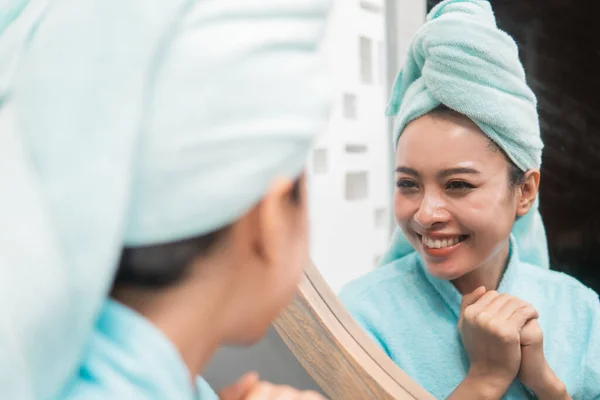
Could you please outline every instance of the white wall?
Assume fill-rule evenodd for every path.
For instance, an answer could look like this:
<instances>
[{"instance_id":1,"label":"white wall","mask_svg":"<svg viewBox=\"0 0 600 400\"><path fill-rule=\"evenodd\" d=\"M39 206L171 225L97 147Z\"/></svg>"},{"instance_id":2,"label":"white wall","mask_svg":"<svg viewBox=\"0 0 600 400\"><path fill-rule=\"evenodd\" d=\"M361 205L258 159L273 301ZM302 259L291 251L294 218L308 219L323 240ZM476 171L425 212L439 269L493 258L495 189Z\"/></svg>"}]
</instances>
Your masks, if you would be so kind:
<instances>
[{"instance_id":1,"label":"white wall","mask_svg":"<svg viewBox=\"0 0 600 400\"><path fill-rule=\"evenodd\" d=\"M390 230L393 169L388 122L384 114L387 98L385 23L385 0L336 0L323 49L331 71L336 92L332 118L327 130L318 141L308 163L311 229L311 257L333 290L337 292L344 284L374 268L378 259L386 251ZM398 22L406 25L397 29L398 61L403 61L411 35L424 21L425 1L411 0L398 0L396 5L398 13ZM361 43L370 43L370 56L365 58L365 52L361 50ZM356 100L350 104L344 104L349 95ZM370 80L365 81L368 71L372 72Z\"/></svg>"},{"instance_id":2,"label":"white wall","mask_svg":"<svg viewBox=\"0 0 600 400\"><path fill-rule=\"evenodd\" d=\"M426 16L426 12L427 5L425 0L391 0L395 2L395 6L397 10L396 20L397 44L396 42L397 52L397 61L399 66L404 64L411 40L416 31L421 27L425 20Z\"/></svg>"}]
</instances>

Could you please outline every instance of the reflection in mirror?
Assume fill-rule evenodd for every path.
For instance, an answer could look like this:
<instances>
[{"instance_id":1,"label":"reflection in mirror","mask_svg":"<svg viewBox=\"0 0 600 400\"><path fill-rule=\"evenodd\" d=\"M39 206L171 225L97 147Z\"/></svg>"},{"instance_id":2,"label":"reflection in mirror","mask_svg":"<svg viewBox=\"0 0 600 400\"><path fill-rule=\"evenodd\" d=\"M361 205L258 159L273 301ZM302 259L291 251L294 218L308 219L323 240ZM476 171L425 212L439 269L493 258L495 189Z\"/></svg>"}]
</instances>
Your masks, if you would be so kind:
<instances>
[{"instance_id":1,"label":"reflection in mirror","mask_svg":"<svg viewBox=\"0 0 600 400\"><path fill-rule=\"evenodd\" d=\"M564 23L562 35L556 32L556 15L572 6L543 5L544 10L534 9L521 2L493 2L500 27L513 36L520 48L496 26L490 3L478 0L420 3L431 11L427 29L419 30L412 44L397 36L396 51L408 53L403 78L392 92L389 111L396 117L395 147L390 149L386 122L377 114L384 109L386 88L376 91L372 65L375 33L358 31L358 56L334 71L355 71L347 81L340 77L341 93L356 93L354 100L340 93L340 112L334 116L329 133L317 146L332 153L329 175L312 175L313 259L334 290L342 289L339 297L364 331L406 372L437 398L465 398L484 391L496 398L600 399L600 360L587 354L600 354L600 304L598 298L598 271L591 267L598 264L591 250L598 241L597 178L593 172L600 168L594 127L596 120L588 77L562 88L560 72L577 70L564 51L598 51L575 44L587 43L572 32L581 29ZM386 253L394 215L403 233L395 235ZM338 64L348 46L335 46ZM347 88L351 77L359 84ZM546 146L542 168L542 139ZM564 47L551 45L571 40ZM362 146L366 151L347 151ZM551 270L567 271L572 277Z\"/></svg>"}]
</instances>

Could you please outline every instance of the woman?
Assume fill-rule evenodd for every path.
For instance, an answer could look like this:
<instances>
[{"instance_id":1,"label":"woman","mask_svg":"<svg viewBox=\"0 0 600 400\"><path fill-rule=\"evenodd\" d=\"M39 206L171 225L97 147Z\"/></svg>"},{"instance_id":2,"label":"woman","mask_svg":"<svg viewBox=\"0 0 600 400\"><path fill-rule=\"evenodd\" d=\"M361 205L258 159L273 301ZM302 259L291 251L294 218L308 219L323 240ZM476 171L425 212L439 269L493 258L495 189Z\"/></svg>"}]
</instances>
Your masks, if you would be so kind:
<instances>
[{"instance_id":1,"label":"woman","mask_svg":"<svg viewBox=\"0 0 600 400\"><path fill-rule=\"evenodd\" d=\"M404 237L414 250L347 285L340 297L358 322L400 367L438 398L527 399L533 394L541 399L600 399L600 360L590 354L600 354L600 307L598 295L571 277L544 269L544 252L531 252L540 248L532 232L541 232L535 204L540 180L541 143L534 95L526 84L515 43L506 34L498 30L487 1L445 1L432 10L426 22L413 41L406 67L397 80L388 112L396 115L396 166L395 216L404 236L395 238L394 246ZM523 260L520 247L529 249L527 261L541 260L537 266Z\"/></svg>"},{"instance_id":2,"label":"woman","mask_svg":"<svg viewBox=\"0 0 600 400\"><path fill-rule=\"evenodd\" d=\"M313 139L326 123L328 105L318 48L329 6L329 1L212 1L108 2L55 0L19 4L9 22L0 23L0 149L0 185L5 188L0 201L0 252L2 308L0 373L2 399L208 399L216 397L204 381L195 382L217 347L223 344L249 345L261 338L271 321L292 297L308 257L307 223L303 165ZM221 393L223 399L317 398L321 396L262 383L252 374Z\"/></svg>"}]
</instances>

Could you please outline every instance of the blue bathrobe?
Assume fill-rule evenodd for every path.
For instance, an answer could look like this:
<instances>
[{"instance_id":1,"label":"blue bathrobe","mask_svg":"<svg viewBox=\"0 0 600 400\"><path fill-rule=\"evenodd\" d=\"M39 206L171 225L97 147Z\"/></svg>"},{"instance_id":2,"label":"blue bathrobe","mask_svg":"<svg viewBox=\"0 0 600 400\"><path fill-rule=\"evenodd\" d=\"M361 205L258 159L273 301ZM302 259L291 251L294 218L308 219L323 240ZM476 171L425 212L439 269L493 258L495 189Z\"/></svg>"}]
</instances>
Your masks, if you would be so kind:
<instances>
[{"instance_id":1,"label":"blue bathrobe","mask_svg":"<svg viewBox=\"0 0 600 400\"><path fill-rule=\"evenodd\" d=\"M190 377L190 373L179 353L172 343L155 327L146 319L132 310L112 300L107 300L86 350L77 376L61 398L72 400L120 399L135 400L165 399L182 400L218 400L217 395L202 378L198 378L195 386Z\"/></svg>"},{"instance_id":2,"label":"blue bathrobe","mask_svg":"<svg viewBox=\"0 0 600 400\"><path fill-rule=\"evenodd\" d=\"M457 329L460 311L461 295L450 282L438 279L428 274L418 254L411 253L405 257L385 265L350 283L341 291L340 298L349 311L375 342L387 353L390 358L422 386L440 400L449 396L465 377L469 368L469 361ZM563 381L574 400L600 400L600 302L597 294L570 276L538 267L521 261L515 241L512 239L509 263L498 289L502 293L508 293L531 303L539 313L539 322L544 333L544 352L553 371ZM515 380L502 399L530 399L525 387Z\"/></svg>"}]
</instances>

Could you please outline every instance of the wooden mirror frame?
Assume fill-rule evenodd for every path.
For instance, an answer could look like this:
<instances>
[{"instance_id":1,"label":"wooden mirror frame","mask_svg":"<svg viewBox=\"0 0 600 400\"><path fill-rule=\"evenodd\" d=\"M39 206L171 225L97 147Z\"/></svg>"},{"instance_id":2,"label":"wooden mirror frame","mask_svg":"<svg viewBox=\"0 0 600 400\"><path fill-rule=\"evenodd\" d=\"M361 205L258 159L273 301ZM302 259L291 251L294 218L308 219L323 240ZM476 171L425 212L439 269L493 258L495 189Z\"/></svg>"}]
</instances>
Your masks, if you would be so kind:
<instances>
[{"instance_id":1,"label":"wooden mirror frame","mask_svg":"<svg viewBox=\"0 0 600 400\"><path fill-rule=\"evenodd\" d=\"M350 315L314 265L310 263L306 268L296 296L292 302L273 323L275 330L302 366L326 395L333 400L370 399L402 399L435 400L435 398L418 384L397 366L378 345L374 343ZM417 30L425 20L425 0L421 0L423 4L422 15L416 19L414 13L407 14L397 11L409 5L414 5L414 0L383 0L386 12L386 51L388 55L386 78L389 96L401 60L396 53L407 44L398 42L398 33L395 28L399 23L405 30ZM390 118L388 128L391 134L394 121ZM390 154L390 163L394 166L394 155Z\"/></svg>"},{"instance_id":2,"label":"wooden mirror frame","mask_svg":"<svg viewBox=\"0 0 600 400\"><path fill-rule=\"evenodd\" d=\"M295 298L273 324L275 329L292 353L321 389L332 399L404 399L435 400L435 398L413 380L394 363L368 336L354 320L325 281L312 262L306 269Z\"/></svg>"}]
</instances>

